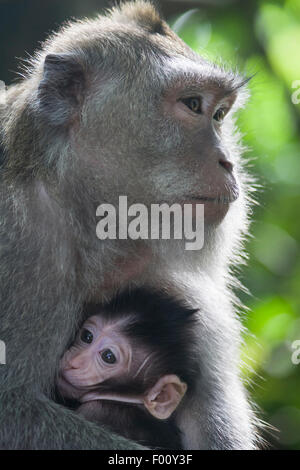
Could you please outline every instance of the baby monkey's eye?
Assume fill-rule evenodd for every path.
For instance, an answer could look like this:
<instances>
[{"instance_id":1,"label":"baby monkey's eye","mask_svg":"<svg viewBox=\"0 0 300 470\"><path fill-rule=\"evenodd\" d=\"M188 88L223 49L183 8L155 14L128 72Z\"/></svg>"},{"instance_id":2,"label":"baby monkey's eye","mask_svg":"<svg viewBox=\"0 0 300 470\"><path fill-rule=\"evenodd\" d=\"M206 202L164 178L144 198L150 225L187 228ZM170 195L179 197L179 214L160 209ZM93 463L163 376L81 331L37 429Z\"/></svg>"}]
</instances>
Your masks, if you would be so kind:
<instances>
[{"instance_id":1,"label":"baby monkey's eye","mask_svg":"<svg viewBox=\"0 0 300 470\"><path fill-rule=\"evenodd\" d=\"M117 360L115 356L111 350L109 349L105 349L107 350L102 351L101 356L102 360L107 363L110 364L114 364Z\"/></svg>"},{"instance_id":2,"label":"baby monkey's eye","mask_svg":"<svg viewBox=\"0 0 300 470\"><path fill-rule=\"evenodd\" d=\"M192 98L188 98L182 99L182 101L189 109L195 113L200 114L202 113L202 101L200 97L190 97Z\"/></svg>"},{"instance_id":3,"label":"baby monkey's eye","mask_svg":"<svg viewBox=\"0 0 300 470\"><path fill-rule=\"evenodd\" d=\"M82 341L89 344L92 343L93 339L93 335L89 330L85 329L83 329L83 330L80 337Z\"/></svg>"},{"instance_id":4,"label":"baby monkey's eye","mask_svg":"<svg viewBox=\"0 0 300 470\"><path fill-rule=\"evenodd\" d=\"M225 108L219 108L216 112L213 117L213 119L219 122L223 121L223 120L227 113L227 109Z\"/></svg>"}]
</instances>

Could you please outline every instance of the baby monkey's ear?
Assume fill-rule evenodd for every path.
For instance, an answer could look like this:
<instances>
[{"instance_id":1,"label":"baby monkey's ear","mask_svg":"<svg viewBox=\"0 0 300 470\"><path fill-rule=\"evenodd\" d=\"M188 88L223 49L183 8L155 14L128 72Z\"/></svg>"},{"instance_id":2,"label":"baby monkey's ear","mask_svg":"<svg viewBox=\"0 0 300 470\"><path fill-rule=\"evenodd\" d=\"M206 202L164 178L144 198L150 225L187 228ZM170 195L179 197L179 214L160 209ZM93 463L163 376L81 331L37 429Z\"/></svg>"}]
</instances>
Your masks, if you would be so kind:
<instances>
[{"instance_id":1,"label":"baby monkey's ear","mask_svg":"<svg viewBox=\"0 0 300 470\"><path fill-rule=\"evenodd\" d=\"M187 385L180 380L176 375L167 375L160 378L152 388L147 393L144 398L144 404L148 411L157 419L166 419L170 417L181 401L187 389Z\"/></svg>"}]
</instances>

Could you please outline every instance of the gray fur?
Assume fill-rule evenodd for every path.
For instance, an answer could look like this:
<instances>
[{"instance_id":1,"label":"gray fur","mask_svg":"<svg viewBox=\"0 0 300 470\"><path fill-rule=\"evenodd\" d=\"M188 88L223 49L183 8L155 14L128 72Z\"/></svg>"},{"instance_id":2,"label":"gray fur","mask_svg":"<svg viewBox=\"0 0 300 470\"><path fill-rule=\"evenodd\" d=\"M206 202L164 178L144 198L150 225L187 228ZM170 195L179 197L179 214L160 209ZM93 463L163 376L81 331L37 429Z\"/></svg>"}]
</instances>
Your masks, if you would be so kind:
<instances>
[{"instance_id":1,"label":"gray fur","mask_svg":"<svg viewBox=\"0 0 300 470\"><path fill-rule=\"evenodd\" d=\"M7 345L7 365L0 365L0 449L135 449L139 446L86 421L51 400L59 359L80 322L83 303L88 300L105 302L119 289L129 285L162 286L199 310L199 356L202 372L199 382L199 393L188 406L179 423L185 435L185 447L191 449L243 449L256 447L255 419L239 376L238 361L241 328L235 312L235 299L231 293L230 265L239 261L242 240L248 226L247 214L249 181L240 161L241 148L231 112L223 126L223 144L235 166L235 175L239 182L240 196L219 226L207 226L204 248L198 253L186 252L180 241L99 241L96 237L95 207L103 202L117 203L119 194L128 196L128 203L172 203L192 191L199 182L213 144L212 137L203 130L198 133L185 131L160 109L161 93L177 80L185 80L198 75L202 83L214 87L239 87L241 78L205 61L188 48L159 17L150 4L138 1L116 8L105 17L71 23L49 38L34 58L23 81L8 88L6 106L0 110L2 157L0 197L0 264L1 288L0 338ZM130 260L143 268L129 279L121 275L119 259ZM242 105L241 93L234 107ZM202 178L203 188L210 185Z\"/></svg>"}]
</instances>

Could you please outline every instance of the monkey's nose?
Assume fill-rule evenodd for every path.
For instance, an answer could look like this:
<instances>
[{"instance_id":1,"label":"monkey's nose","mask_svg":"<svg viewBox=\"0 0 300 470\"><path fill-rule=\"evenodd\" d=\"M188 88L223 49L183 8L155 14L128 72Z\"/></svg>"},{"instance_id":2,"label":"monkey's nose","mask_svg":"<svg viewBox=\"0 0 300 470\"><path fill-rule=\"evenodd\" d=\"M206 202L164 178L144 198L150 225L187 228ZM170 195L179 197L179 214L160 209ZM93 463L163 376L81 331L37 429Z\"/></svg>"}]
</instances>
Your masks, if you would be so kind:
<instances>
[{"instance_id":1,"label":"monkey's nose","mask_svg":"<svg viewBox=\"0 0 300 470\"><path fill-rule=\"evenodd\" d=\"M219 159L219 163L224 169L230 173L232 173L233 169L233 167L232 163L227 160L223 159Z\"/></svg>"},{"instance_id":2,"label":"monkey's nose","mask_svg":"<svg viewBox=\"0 0 300 470\"><path fill-rule=\"evenodd\" d=\"M79 369L83 366L84 362L82 359L83 358L76 357L74 358L73 358L69 361L68 361L67 365L67 369Z\"/></svg>"}]
</instances>

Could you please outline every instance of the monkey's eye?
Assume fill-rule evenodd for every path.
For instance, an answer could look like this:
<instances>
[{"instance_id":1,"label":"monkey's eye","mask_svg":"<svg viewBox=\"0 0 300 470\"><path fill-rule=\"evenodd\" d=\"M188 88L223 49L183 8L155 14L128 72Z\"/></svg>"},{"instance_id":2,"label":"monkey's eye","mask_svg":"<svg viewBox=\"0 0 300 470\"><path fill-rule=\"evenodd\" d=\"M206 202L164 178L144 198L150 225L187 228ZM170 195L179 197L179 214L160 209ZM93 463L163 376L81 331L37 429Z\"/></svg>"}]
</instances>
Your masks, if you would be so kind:
<instances>
[{"instance_id":1,"label":"monkey's eye","mask_svg":"<svg viewBox=\"0 0 300 470\"><path fill-rule=\"evenodd\" d=\"M215 113L213 117L213 119L217 121L218 122L224 121L223 120L227 113L227 109L225 108L219 108Z\"/></svg>"},{"instance_id":2,"label":"monkey's eye","mask_svg":"<svg viewBox=\"0 0 300 470\"><path fill-rule=\"evenodd\" d=\"M102 351L101 356L102 360L107 363L110 364L114 364L117 360L115 356L111 350L109 349L105 349L107 350Z\"/></svg>"},{"instance_id":3,"label":"monkey's eye","mask_svg":"<svg viewBox=\"0 0 300 470\"><path fill-rule=\"evenodd\" d=\"M85 329L83 329L83 330L80 337L82 341L89 344L92 343L93 339L93 335L89 330Z\"/></svg>"},{"instance_id":4,"label":"monkey's eye","mask_svg":"<svg viewBox=\"0 0 300 470\"><path fill-rule=\"evenodd\" d=\"M197 114L201 114L202 112L202 101L200 97L190 97L192 98L187 98L182 100L183 103L193 112Z\"/></svg>"}]
</instances>

